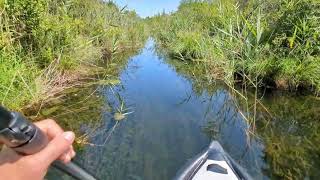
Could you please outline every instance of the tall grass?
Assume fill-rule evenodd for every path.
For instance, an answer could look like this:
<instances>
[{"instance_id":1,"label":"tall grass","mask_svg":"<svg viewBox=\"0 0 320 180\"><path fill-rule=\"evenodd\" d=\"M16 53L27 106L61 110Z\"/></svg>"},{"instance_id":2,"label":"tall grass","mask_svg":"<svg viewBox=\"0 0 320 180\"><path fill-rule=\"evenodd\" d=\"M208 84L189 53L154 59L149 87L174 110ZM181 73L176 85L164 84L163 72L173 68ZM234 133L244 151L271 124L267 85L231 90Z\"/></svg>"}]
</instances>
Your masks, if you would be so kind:
<instances>
[{"instance_id":1,"label":"tall grass","mask_svg":"<svg viewBox=\"0 0 320 180\"><path fill-rule=\"evenodd\" d=\"M38 101L54 94L69 86L72 82L77 81L83 76L90 74L97 65L106 63L107 61L114 60L113 56L116 54L139 45L145 37L144 27L140 19L135 12L120 8L111 1L93 0L82 1L80 0L37 0L33 1L21 0L17 1L1 0L0 5L0 67L1 71L0 78L0 98L1 104L17 109L27 104Z\"/></svg>"},{"instance_id":2,"label":"tall grass","mask_svg":"<svg viewBox=\"0 0 320 180\"><path fill-rule=\"evenodd\" d=\"M192 61L203 62L207 64L206 69L207 77L213 76L224 80L229 84L233 85L235 81L240 81L255 87L268 87L281 88L295 90L302 88L308 89L317 93L320 91L320 80L318 75L320 68L319 60L320 34L320 7L319 2L310 0L285 0L277 1L273 0L261 1L236 1L232 0L222 1L209 1L188 0L182 1L177 12L170 15L160 15L148 20L153 28L153 33L159 42L168 49L171 55L178 59Z\"/></svg>"}]
</instances>

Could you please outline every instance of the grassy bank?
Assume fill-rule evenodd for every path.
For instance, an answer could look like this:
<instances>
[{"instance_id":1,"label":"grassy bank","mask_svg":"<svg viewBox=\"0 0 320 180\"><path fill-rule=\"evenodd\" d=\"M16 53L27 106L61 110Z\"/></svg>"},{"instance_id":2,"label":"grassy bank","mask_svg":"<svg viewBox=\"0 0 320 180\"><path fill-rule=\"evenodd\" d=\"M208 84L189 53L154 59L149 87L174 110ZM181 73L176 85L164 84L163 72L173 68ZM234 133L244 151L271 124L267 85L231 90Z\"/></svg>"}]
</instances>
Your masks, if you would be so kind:
<instances>
[{"instance_id":1,"label":"grassy bank","mask_svg":"<svg viewBox=\"0 0 320 180\"><path fill-rule=\"evenodd\" d=\"M177 12L169 15L163 14L147 20L150 24L153 33L161 46L165 47L170 55L175 58L183 61L190 66L200 65L204 68L201 77L210 80L221 79L231 85L237 82L254 87L267 87L293 90L304 89L319 93L320 89L320 20L320 5L318 1L308 0L285 0L277 1L273 0L261 1L235 1L231 0L223 1L209 1L187 0L181 2Z\"/></svg>"},{"instance_id":2,"label":"grassy bank","mask_svg":"<svg viewBox=\"0 0 320 180\"><path fill-rule=\"evenodd\" d=\"M108 68L106 64L110 64L117 61L116 55L127 50L140 46L140 44L145 37L143 25L140 18L132 11L117 7L114 3L105 1L95 0L82 1L78 0L41 0L29 1L25 0L15 1L11 1L1 0L0 5L0 99L1 104L13 109L20 109L26 105L35 103L51 97L61 92L66 89L82 83L82 80L95 73L103 71L104 68Z\"/></svg>"}]
</instances>

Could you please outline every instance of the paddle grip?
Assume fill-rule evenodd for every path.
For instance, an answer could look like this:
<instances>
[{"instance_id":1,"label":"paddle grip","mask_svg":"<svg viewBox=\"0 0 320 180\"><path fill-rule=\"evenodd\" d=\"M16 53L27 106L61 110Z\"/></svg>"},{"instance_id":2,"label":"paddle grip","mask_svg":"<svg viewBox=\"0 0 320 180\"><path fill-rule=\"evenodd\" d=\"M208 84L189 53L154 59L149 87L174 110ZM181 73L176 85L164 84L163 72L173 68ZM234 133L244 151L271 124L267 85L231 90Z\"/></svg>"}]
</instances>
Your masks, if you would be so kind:
<instances>
[{"instance_id":1,"label":"paddle grip","mask_svg":"<svg viewBox=\"0 0 320 180\"><path fill-rule=\"evenodd\" d=\"M0 107L0 114L1 118L0 118L2 122L0 128L0 142L4 143L4 144L18 153L22 155L31 155L37 153L47 146L48 142L49 142L47 136L36 126L19 113L6 111L3 107ZM95 178L80 167L72 162L65 164L60 161L56 160L52 165L56 168L61 170L74 178L78 180L96 180Z\"/></svg>"}]
</instances>

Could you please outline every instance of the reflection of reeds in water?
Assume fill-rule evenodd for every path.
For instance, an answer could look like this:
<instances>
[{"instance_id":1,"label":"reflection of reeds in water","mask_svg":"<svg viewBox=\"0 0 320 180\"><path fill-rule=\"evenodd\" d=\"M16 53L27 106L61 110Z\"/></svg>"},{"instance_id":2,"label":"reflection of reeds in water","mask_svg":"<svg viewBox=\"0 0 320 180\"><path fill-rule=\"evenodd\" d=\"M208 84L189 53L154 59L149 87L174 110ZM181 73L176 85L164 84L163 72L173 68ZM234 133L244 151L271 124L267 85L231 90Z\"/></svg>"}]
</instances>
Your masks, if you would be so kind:
<instances>
[{"instance_id":1,"label":"reflection of reeds in water","mask_svg":"<svg viewBox=\"0 0 320 180\"><path fill-rule=\"evenodd\" d=\"M247 140L247 144L250 145L251 138L257 137L256 130L257 129L256 124L258 117L259 114L264 113L262 114L266 114L270 117L268 118L273 118L271 113L268 109L261 101L264 95L264 92L260 97L259 94L259 85L258 78L256 78L253 82L247 75L243 77L248 79L243 83L240 89L235 87L234 86L227 83L226 83L230 90L232 98L234 99L234 104L237 110L237 111L246 122L248 126L248 128L246 128ZM247 85L247 82L251 83L249 84L251 85ZM250 87L250 89L247 88Z\"/></svg>"},{"instance_id":2,"label":"reflection of reeds in water","mask_svg":"<svg viewBox=\"0 0 320 180\"><path fill-rule=\"evenodd\" d=\"M246 105L253 108L250 97L245 97L240 90L236 90L241 94L237 95L227 87L218 86L212 93L206 100L208 104L206 104L207 108L204 115L205 117L206 123L203 127L203 132L209 136L212 139L219 141L225 149L231 156L251 173L258 177L261 175L261 169L263 162L259 156L262 150L262 145L259 140L259 135L257 130L253 126L253 114L252 109L245 109ZM247 101L239 98L242 94Z\"/></svg>"}]
</instances>

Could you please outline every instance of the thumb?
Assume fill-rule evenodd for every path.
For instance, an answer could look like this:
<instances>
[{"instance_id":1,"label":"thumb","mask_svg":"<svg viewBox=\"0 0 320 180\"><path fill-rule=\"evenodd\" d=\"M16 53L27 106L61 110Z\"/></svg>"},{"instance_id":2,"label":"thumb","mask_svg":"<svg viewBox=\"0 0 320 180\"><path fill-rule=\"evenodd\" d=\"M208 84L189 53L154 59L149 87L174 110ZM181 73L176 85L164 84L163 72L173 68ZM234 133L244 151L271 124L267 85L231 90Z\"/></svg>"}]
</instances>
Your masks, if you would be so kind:
<instances>
[{"instance_id":1,"label":"thumb","mask_svg":"<svg viewBox=\"0 0 320 180\"><path fill-rule=\"evenodd\" d=\"M56 136L53 140L50 141L46 147L36 154L35 153L34 158L38 160L40 162L44 163L49 166L52 162L56 160L64 153L70 149L70 144L71 146L75 138L75 136L73 132L65 132L61 134Z\"/></svg>"}]
</instances>

